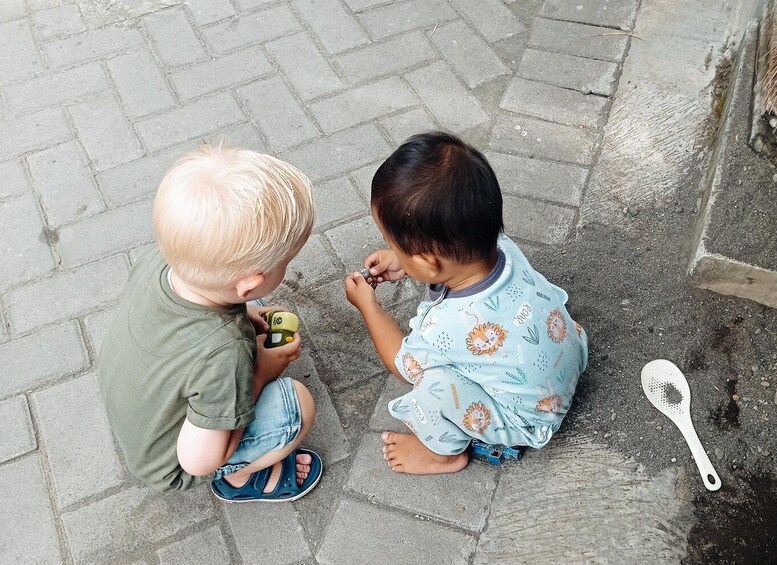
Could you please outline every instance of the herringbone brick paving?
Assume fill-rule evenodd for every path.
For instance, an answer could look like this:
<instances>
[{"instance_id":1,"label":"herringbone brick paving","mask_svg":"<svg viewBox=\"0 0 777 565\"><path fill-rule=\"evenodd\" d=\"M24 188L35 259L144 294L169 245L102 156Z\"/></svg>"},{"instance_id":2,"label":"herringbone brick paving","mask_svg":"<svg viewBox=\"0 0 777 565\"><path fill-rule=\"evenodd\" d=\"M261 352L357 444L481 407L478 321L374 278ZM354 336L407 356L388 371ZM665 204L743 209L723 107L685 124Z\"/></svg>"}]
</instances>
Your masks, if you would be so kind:
<instances>
[{"instance_id":1,"label":"herringbone brick paving","mask_svg":"<svg viewBox=\"0 0 777 565\"><path fill-rule=\"evenodd\" d=\"M369 181L377 165L408 135L437 127L453 131L487 152L504 189L507 231L532 251L570 238L629 39L639 0L594 1L582 6L562 0L290 0L147 0L139 2L96 0L5 0L0 3L0 363L0 488L5 508L0 517L2 562L129 563L236 563L469 562L488 517L500 470L476 464L454 476L419 479L390 475L379 456L377 431L397 425L385 413L385 401L400 385L388 380L354 311L345 301L340 280L382 241L368 213ZM176 496L157 496L129 477L110 432L97 390L95 372L100 342L130 265L151 242L150 206L157 183L176 157L201 142L222 138L279 156L302 168L314 182L318 218L312 239L292 265L277 298L302 313L306 353L290 372L311 386L319 408L319 420L310 442L324 457L327 473L315 493L289 506L220 505L203 489ZM381 299L403 321L410 316L421 289L407 282L381 289Z\"/></svg>"}]
</instances>

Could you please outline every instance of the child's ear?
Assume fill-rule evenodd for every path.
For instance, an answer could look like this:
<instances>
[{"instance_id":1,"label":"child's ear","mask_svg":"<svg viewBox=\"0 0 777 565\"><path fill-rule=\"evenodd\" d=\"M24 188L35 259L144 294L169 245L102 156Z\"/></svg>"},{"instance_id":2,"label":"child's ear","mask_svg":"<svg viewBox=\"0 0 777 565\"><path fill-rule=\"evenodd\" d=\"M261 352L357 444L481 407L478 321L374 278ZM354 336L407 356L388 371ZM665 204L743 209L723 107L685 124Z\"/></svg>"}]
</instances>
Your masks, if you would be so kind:
<instances>
[{"instance_id":1,"label":"child's ear","mask_svg":"<svg viewBox=\"0 0 777 565\"><path fill-rule=\"evenodd\" d=\"M265 280L265 276L259 272L258 274L245 276L237 280L235 284L236 291L239 297L242 298L247 299L251 292L263 284Z\"/></svg>"},{"instance_id":2,"label":"child's ear","mask_svg":"<svg viewBox=\"0 0 777 565\"><path fill-rule=\"evenodd\" d=\"M437 276L440 272L442 268L442 265L438 257L432 254L423 253L421 254L414 255L410 258L415 264L432 278Z\"/></svg>"}]
</instances>

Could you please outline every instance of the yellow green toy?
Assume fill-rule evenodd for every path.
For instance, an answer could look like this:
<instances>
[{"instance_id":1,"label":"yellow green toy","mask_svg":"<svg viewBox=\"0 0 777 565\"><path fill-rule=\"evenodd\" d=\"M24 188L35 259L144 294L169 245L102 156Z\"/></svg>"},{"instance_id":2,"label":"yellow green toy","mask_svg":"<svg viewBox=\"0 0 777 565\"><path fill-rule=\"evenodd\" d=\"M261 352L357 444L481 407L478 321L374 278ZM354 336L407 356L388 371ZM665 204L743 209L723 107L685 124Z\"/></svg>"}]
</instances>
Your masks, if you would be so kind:
<instances>
[{"instance_id":1,"label":"yellow green toy","mask_svg":"<svg viewBox=\"0 0 777 565\"><path fill-rule=\"evenodd\" d=\"M269 327L267 339L264 344L265 348L270 348L284 345L294 340L294 334L299 330L299 319L295 314L288 312L275 312L271 311L266 313L266 319Z\"/></svg>"}]
</instances>

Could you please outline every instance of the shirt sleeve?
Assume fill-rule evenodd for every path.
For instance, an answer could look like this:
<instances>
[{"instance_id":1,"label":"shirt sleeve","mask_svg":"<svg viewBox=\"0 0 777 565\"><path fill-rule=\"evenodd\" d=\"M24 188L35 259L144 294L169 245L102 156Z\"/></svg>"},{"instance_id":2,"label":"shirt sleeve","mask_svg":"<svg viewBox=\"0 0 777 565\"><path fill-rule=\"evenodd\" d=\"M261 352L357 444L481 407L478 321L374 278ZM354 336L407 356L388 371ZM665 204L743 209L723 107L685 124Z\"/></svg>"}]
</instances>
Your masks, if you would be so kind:
<instances>
[{"instance_id":1,"label":"shirt sleeve","mask_svg":"<svg viewBox=\"0 0 777 565\"><path fill-rule=\"evenodd\" d=\"M253 368L255 354L244 340L235 340L224 345L209 354L200 361L190 379L190 386L187 392L188 398L187 420L199 428L222 430L231 430L246 427L254 418L253 385Z\"/></svg>"}]
</instances>

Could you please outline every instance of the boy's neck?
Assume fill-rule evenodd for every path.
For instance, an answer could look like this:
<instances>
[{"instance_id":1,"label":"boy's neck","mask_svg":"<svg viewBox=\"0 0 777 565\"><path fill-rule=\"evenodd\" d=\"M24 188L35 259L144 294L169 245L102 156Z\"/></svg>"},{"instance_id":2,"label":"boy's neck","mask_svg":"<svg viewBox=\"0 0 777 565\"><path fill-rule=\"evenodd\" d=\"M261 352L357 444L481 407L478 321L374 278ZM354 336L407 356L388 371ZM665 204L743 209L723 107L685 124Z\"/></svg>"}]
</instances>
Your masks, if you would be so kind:
<instances>
[{"instance_id":1,"label":"boy's neck","mask_svg":"<svg viewBox=\"0 0 777 565\"><path fill-rule=\"evenodd\" d=\"M213 293L194 288L189 285L182 279L170 268L169 272L170 276L169 280L172 291L179 297L192 303L212 308L223 309L229 309L235 305Z\"/></svg>"},{"instance_id":2,"label":"boy's neck","mask_svg":"<svg viewBox=\"0 0 777 565\"><path fill-rule=\"evenodd\" d=\"M458 291L469 287L476 284L486 278L496 266L498 254L497 249L494 249L490 257L486 259L472 263L463 264L457 263L450 263L445 270L450 272L446 279L437 283L446 287L451 291Z\"/></svg>"}]
</instances>

